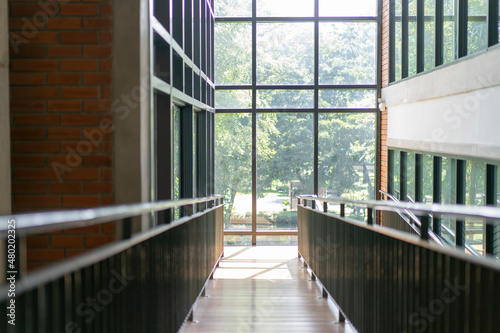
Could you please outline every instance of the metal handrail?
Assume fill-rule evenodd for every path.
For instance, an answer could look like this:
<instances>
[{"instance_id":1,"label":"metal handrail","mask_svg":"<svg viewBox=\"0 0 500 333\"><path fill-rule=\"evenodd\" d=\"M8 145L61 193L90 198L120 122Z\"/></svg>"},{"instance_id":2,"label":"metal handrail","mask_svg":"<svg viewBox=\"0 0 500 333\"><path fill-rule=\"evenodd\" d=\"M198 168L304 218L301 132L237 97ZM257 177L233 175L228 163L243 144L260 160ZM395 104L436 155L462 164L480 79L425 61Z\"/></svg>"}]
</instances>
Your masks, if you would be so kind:
<instances>
[{"instance_id":1,"label":"metal handrail","mask_svg":"<svg viewBox=\"0 0 500 333\"><path fill-rule=\"evenodd\" d=\"M406 210L407 214L412 218L412 221L402 213L399 211L397 211L398 215L419 235L422 233L420 231L421 225L420 219L419 221L418 218L413 219L414 213L413 216L410 215L408 210ZM397 203L401 203L400 202L397 198L390 194L380 191L383 194L387 196L392 200Z\"/></svg>"},{"instance_id":2,"label":"metal handrail","mask_svg":"<svg viewBox=\"0 0 500 333\"><path fill-rule=\"evenodd\" d=\"M16 236L23 236L60 230L67 227L74 228L84 227L109 222L126 219L144 214L149 214L157 212L189 205L193 205L212 201L217 205L221 203L223 196L219 195L214 195L202 198L174 200L168 200L155 202L128 204L79 210L74 210L20 214L0 216L2 220L16 220ZM0 225L0 238L4 238L7 236L8 228L7 222Z\"/></svg>"},{"instance_id":3,"label":"metal handrail","mask_svg":"<svg viewBox=\"0 0 500 333\"><path fill-rule=\"evenodd\" d=\"M406 214L410 217L413 222L419 227L418 232L417 230L418 235L421 235L421 222L418 218L414 213L407 209L405 209ZM429 237L440 246L444 246L440 237L431 230L429 228L428 233ZM388 197L393 201L397 203L401 203L400 202L397 198L390 194L381 190L380 191L380 192ZM412 226L412 224L410 224L408 220L404 219L408 225ZM398 212L398 213L402 218L402 214ZM413 203L412 199L411 202Z\"/></svg>"},{"instance_id":4,"label":"metal handrail","mask_svg":"<svg viewBox=\"0 0 500 333\"><path fill-rule=\"evenodd\" d=\"M417 216L426 216L429 214L439 217L445 217L449 216L454 217L458 216L484 219L486 224L500 224L500 207L486 207L458 205L440 204L435 203L430 205L421 203L394 203L387 201L377 200L354 200L342 198L323 198L312 196L304 196L302 195L298 198L306 200L316 200L324 202L340 204L347 204L381 211L410 210Z\"/></svg>"},{"instance_id":5,"label":"metal handrail","mask_svg":"<svg viewBox=\"0 0 500 333\"><path fill-rule=\"evenodd\" d=\"M436 216L441 217L446 216L450 216L454 218L458 216L484 219L486 224L500 224L500 207L481 207L475 206L453 205L434 204L430 205L419 203L404 203L398 202L366 200L364 201L339 198L320 198L316 196L302 195L298 198L305 200L317 200L322 202L326 202L340 204L348 204L360 207L377 210L395 212L400 215L404 212L410 212L418 220L418 224L414 219L415 224L421 227L421 223L417 216L427 216L431 217ZM450 244L444 237L440 237L429 229L429 236L440 245L443 246L443 241ZM482 257L482 255L470 246L469 242L465 242L464 247L474 256ZM455 235L450 229L446 228L446 231L455 237ZM411 223L405 219L406 222L412 227ZM416 232L421 234L420 230Z\"/></svg>"},{"instance_id":6,"label":"metal handrail","mask_svg":"<svg viewBox=\"0 0 500 333\"><path fill-rule=\"evenodd\" d=\"M429 235L434 241L436 238L439 239L438 245L444 246L443 242L448 244L448 245L453 247L455 244L446 238L436 234L431 230L429 228ZM465 242L464 246L472 255L480 257L483 256L476 250L467 242ZM421 227L421 223L417 216L410 211L406 210L409 215L414 217L411 217L419 227ZM441 224L441 228L447 232L452 238L455 238L455 233L445 225ZM392 200L399 203L399 200L392 195L384 191L380 190L378 191L385 195ZM411 196L407 195L407 198L411 201L409 202L416 203ZM430 213L429 216L431 218L434 216ZM420 229L418 233L420 236Z\"/></svg>"}]
</instances>

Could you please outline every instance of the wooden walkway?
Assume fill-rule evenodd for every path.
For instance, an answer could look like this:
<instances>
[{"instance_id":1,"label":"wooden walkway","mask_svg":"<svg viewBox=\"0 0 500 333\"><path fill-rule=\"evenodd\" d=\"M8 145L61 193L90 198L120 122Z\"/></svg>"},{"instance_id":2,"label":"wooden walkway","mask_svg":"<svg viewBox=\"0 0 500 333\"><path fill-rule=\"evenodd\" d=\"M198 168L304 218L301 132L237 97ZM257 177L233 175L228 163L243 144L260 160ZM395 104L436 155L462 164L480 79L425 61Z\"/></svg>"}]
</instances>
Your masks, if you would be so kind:
<instances>
[{"instance_id":1,"label":"wooden walkway","mask_svg":"<svg viewBox=\"0 0 500 333\"><path fill-rule=\"evenodd\" d=\"M297 257L297 246L263 247L225 247L225 255L214 275L214 280L210 280L206 289L206 296L200 298L195 308L193 321L188 321L180 331L184 333L198 332L231 333L285 333L354 332L348 324L338 323L338 312L332 302L321 297L321 292L316 283L302 266L301 262Z\"/></svg>"}]
</instances>

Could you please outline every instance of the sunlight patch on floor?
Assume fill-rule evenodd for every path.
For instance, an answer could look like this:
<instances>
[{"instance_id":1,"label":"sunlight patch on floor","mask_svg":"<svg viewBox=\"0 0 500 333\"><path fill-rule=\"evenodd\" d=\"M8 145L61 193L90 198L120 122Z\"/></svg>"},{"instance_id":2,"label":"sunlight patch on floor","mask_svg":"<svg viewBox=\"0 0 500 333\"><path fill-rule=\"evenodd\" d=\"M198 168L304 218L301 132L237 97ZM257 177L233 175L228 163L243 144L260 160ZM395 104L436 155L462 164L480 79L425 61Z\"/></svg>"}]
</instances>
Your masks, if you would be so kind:
<instances>
[{"instance_id":1,"label":"sunlight patch on floor","mask_svg":"<svg viewBox=\"0 0 500 333\"><path fill-rule=\"evenodd\" d=\"M214 279L252 279L275 280L288 280L293 279L286 262L290 260L296 259L298 254L296 246L280 246L236 247L225 247L225 258L221 261L219 266L214 275Z\"/></svg>"}]
</instances>

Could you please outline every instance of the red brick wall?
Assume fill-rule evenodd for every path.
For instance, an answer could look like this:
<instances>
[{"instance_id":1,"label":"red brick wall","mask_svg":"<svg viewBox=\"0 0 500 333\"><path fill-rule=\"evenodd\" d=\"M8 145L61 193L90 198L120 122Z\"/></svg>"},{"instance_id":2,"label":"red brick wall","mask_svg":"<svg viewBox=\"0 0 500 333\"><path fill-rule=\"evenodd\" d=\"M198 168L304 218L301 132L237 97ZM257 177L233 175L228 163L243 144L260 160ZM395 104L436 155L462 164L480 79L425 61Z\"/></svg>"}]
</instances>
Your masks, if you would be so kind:
<instances>
[{"instance_id":1,"label":"red brick wall","mask_svg":"<svg viewBox=\"0 0 500 333\"><path fill-rule=\"evenodd\" d=\"M112 71L112 1L69 0L50 1L10 0L9 5L10 53L12 178L13 212L19 212L81 208L113 204L114 200L113 185L111 87ZM111 241L114 235L113 225L108 225L61 232L28 238L28 258L29 268L35 268L80 253L88 248Z\"/></svg>"},{"instance_id":2,"label":"red brick wall","mask_svg":"<svg viewBox=\"0 0 500 333\"><path fill-rule=\"evenodd\" d=\"M382 86L384 87L389 84L389 0L383 0L383 9L382 32ZM387 110L382 112L381 131L381 182L380 187L383 191L387 191L387 172L388 168L387 137Z\"/></svg>"}]
</instances>

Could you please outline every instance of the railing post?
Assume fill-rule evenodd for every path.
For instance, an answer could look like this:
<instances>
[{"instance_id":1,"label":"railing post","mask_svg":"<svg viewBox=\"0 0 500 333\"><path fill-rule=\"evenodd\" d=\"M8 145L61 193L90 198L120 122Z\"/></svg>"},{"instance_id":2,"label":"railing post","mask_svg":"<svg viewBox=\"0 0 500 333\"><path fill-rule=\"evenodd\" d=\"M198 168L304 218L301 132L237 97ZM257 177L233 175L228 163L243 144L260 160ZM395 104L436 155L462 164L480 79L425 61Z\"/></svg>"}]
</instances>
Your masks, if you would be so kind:
<instances>
[{"instance_id":1,"label":"railing post","mask_svg":"<svg viewBox=\"0 0 500 333\"><path fill-rule=\"evenodd\" d=\"M128 218L123 219L123 239L127 239L131 238L132 232L132 218L130 217Z\"/></svg>"},{"instance_id":2,"label":"railing post","mask_svg":"<svg viewBox=\"0 0 500 333\"><path fill-rule=\"evenodd\" d=\"M300 205L301 203L301 198L298 197L297 200L297 205Z\"/></svg>"},{"instance_id":3,"label":"railing post","mask_svg":"<svg viewBox=\"0 0 500 333\"><path fill-rule=\"evenodd\" d=\"M367 224L369 225L373 225L373 208L367 208Z\"/></svg>"},{"instance_id":4,"label":"railing post","mask_svg":"<svg viewBox=\"0 0 500 333\"><path fill-rule=\"evenodd\" d=\"M421 216L421 239L426 241L429 240L429 216Z\"/></svg>"},{"instance_id":5,"label":"railing post","mask_svg":"<svg viewBox=\"0 0 500 333\"><path fill-rule=\"evenodd\" d=\"M323 212L327 213L328 211L328 204L327 202L323 202Z\"/></svg>"},{"instance_id":6,"label":"railing post","mask_svg":"<svg viewBox=\"0 0 500 333\"><path fill-rule=\"evenodd\" d=\"M340 205L340 215L341 217L345 217L345 205L346 204L342 203Z\"/></svg>"}]
</instances>

